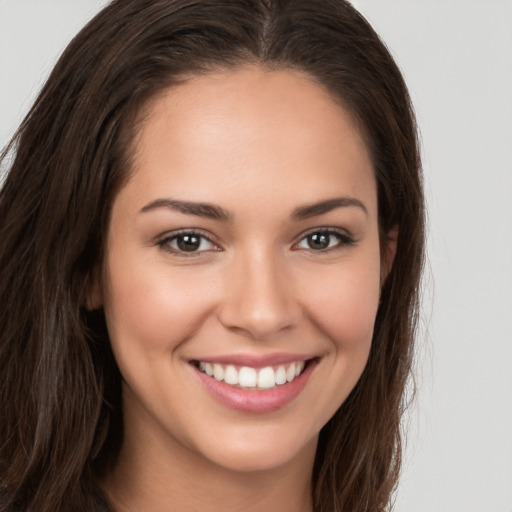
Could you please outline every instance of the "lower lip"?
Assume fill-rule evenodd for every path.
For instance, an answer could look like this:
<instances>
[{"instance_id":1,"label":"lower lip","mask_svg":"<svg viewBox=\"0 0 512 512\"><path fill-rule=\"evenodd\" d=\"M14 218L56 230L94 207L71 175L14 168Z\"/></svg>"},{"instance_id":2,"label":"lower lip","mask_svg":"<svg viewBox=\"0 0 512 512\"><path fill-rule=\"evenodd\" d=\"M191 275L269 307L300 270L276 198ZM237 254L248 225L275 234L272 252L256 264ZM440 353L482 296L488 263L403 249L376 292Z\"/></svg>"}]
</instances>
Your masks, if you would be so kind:
<instances>
[{"instance_id":1,"label":"lower lip","mask_svg":"<svg viewBox=\"0 0 512 512\"><path fill-rule=\"evenodd\" d=\"M317 363L313 360L310 360L303 372L291 382L270 389L262 390L252 390L237 388L208 376L195 367L196 373L205 387L218 401L232 409L246 412L257 413L267 413L275 411L282 408L288 404L299 395L305 386L313 370Z\"/></svg>"}]
</instances>

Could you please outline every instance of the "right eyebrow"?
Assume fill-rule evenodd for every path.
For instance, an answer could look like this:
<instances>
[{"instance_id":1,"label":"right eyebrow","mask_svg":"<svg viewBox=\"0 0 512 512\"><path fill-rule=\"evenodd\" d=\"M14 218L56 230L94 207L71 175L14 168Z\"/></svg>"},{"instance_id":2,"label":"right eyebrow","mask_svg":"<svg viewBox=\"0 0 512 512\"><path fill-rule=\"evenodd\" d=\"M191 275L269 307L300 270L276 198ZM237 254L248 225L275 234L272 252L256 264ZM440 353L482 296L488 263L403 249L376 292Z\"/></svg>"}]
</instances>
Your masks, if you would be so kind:
<instances>
[{"instance_id":1,"label":"right eyebrow","mask_svg":"<svg viewBox=\"0 0 512 512\"><path fill-rule=\"evenodd\" d=\"M188 215L193 215L217 220L228 221L232 219L231 214L219 206L207 203L200 203L188 201L184 201L167 198L161 198L153 201L144 206L140 211L140 213L144 213L161 208L167 208Z\"/></svg>"}]
</instances>

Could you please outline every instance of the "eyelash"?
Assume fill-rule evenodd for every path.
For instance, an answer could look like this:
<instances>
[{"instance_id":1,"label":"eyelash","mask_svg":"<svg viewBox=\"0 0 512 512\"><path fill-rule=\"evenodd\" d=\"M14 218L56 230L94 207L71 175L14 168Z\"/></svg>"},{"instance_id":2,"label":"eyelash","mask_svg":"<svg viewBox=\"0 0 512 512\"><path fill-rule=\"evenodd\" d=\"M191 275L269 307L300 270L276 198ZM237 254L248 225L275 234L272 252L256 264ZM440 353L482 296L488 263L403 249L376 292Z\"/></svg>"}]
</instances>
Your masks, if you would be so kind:
<instances>
[{"instance_id":1,"label":"eyelash","mask_svg":"<svg viewBox=\"0 0 512 512\"><path fill-rule=\"evenodd\" d=\"M181 230L158 241L157 245L167 252L183 257L196 257L201 256L204 252L219 251L223 250L207 236L201 232L196 230ZM292 250L299 250L304 249L312 253L324 253L339 250L348 247L353 246L356 242L354 238L341 230L330 228L316 228L302 235L298 242L293 245ZM189 251L183 250L178 247L172 247L171 244L178 241L180 237L195 237L199 239L199 247L197 250ZM302 242L307 243L307 239L314 235L321 235L329 237L329 246L324 248L316 249L309 247L299 247ZM200 249L201 246L205 241L213 247L213 249ZM337 243L331 247L332 236L337 239Z\"/></svg>"},{"instance_id":2,"label":"eyelash","mask_svg":"<svg viewBox=\"0 0 512 512\"><path fill-rule=\"evenodd\" d=\"M316 228L302 235L298 243L294 244L294 250L300 250L299 245L303 242L307 242L308 237L315 235L323 235L329 237L329 246L322 249L314 249L310 247L305 247L301 248L313 253L324 253L343 249L355 245L356 241L352 236L341 230L332 228ZM337 239L337 243L330 247L331 236Z\"/></svg>"},{"instance_id":3,"label":"eyelash","mask_svg":"<svg viewBox=\"0 0 512 512\"><path fill-rule=\"evenodd\" d=\"M157 242L157 245L167 252L183 257L197 257L203 254L204 252L217 251L221 250L209 237L205 236L202 232L194 230L180 230L182 231L175 232L171 235L165 237ZM171 246L171 243L177 242L180 237L195 237L199 239L199 248L205 241L214 247L214 249L206 249L191 251L182 250Z\"/></svg>"}]
</instances>

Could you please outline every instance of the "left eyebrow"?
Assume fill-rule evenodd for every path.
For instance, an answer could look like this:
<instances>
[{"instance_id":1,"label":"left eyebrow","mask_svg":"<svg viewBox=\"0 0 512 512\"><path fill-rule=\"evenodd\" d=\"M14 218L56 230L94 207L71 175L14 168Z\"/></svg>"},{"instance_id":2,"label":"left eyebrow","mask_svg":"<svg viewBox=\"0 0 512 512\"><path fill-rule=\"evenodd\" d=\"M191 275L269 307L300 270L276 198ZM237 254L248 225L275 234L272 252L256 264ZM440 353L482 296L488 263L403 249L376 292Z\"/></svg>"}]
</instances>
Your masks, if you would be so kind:
<instances>
[{"instance_id":1,"label":"left eyebrow","mask_svg":"<svg viewBox=\"0 0 512 512\"><path fill-rule=\"evenodd\" d=\"M338 208L355 207L360 208L368 217L368 211L364 204L358 199L351 197L339 197L304 206L298 207L292 214L292 220L303 220L324 214Z\"/></svg>"}]
</instances>

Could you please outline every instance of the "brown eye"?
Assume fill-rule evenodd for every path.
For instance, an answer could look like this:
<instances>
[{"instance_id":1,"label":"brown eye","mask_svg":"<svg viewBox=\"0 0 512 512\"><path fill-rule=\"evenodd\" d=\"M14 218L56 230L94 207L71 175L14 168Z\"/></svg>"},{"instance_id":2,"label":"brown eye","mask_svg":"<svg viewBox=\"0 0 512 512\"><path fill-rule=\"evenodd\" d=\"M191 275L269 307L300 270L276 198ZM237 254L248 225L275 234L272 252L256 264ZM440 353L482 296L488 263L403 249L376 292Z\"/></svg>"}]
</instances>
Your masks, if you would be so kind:
<instances>
[{"instance_id":1,"label":"brown eye","mask_svg":"<svg viewBox=\"0 0 512 512\"><path fill-rule=\"evenodd\" d=\"M333 238L333 235L326 233L314 233L306 237L308 248L315 250L322 250L328 248L330 245L331 238Z\"/></svg>"},{"instance_id":2,"label":"brown eye","mask_svg":"<svg viewBox=\"0 0 512 512\"><path fill-rule=\"evenodd\" d=\"M352 245L355 243L354 239L345 233L337 230L328 229L322 230L311 232L303 237L296 246L297 249L304 249L317 252L326 251Z\"/></svg>"},{"instance_id":3,"label":"brown eye","mask_svg":"<svg viewBox=\"0 0 512 512\"><path fill-rule=\"evenodd\" d=\"M221 249L203 235L192 232L181 232L167 237L158 242L158 245L168 252L180 255L190 255L199 254L203 252L220 250Z\"/></svg>"},{"instance_id":4,"label":"brown eye","mask_svg":"<svg viewBox=\"0 0 512 512\"><path fill-rule=\"evenodd\" d=\"M201 237L196 235L180 235L176 237L176 245L179 250L186 252L192 252L196 251L200 248L201 242Z\"/></svg>"}]
</instances>

